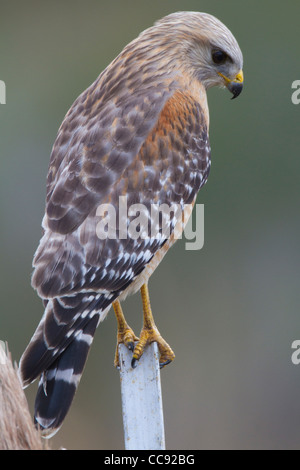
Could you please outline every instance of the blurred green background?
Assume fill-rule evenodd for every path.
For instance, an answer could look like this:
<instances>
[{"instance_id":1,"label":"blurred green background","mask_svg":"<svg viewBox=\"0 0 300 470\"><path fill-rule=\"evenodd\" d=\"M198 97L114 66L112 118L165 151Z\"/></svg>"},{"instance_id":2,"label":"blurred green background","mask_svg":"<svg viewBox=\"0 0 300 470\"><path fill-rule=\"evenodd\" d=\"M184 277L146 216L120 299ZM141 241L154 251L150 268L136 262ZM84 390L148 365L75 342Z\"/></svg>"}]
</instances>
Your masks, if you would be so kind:
<instances>
[{"instance_id":1,"label":"blurred green background","mask_svg":"<svg viewBox=\"0 0 300 470\"><path fill-rule=\"evenodd\" d=\"M152 305L158 328L176 352L176 360L162 371L162 381L167 448L175 449L300 449L300 368L291 363L291 343L300 337L299 299L299 238L300 106L291 104L292 82L300 78L299 30L300 3L293 0L279 1L155 0L25 1L6 1L0 0L0 79L6 81L7 105L0 105L0 202L1 297L0 339L7 340L15 361L19 359L43 312L41 301L30 286L31 262L41 234L40 226L44 208L46 174L52 145L63 117L75 99L98 75L130 40L160 17L178 10L207 11L222 20L237 38L244 55L245 88L241 96L232 102L228 91L213 89L208 92L211 122L212 167L208 183L199 195L198 202L205 204L205 244L201 251L185 251L183 239L171 250L150 281ZM51 443L55 449L61 446L71 449L123 449L123 440L119 375L113 366L117 322L111 313L98 330L77 395L63 427ZM126 301L124 307L129 323L139 332L142 322L140 299L138 295ZM36 386L32 385L26 392L31 408Z\"/></svg>"}]
</instances>

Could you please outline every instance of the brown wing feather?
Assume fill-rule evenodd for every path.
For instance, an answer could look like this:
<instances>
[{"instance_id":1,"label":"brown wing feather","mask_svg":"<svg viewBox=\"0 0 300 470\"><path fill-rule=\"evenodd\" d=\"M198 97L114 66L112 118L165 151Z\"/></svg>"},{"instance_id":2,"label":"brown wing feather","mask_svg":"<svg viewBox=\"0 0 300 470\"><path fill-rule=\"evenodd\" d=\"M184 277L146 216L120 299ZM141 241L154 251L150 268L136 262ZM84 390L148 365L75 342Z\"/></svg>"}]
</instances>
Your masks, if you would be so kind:
<instances>
[{"instance_id":1,"label":"brown wing feather","mask_svg":"<svg viewBox=\"0 0 300 470\"><path fill-rule=\"evenodd\" d=\"M147 136L156 123L161 110L178 85L174 79L169 78L167 73L158 79L154 77L149 81L148 71L134 70L124 66L125 58L122 56L104 71L99 77L83 94L79 96L67 114L59 130L51 156L47 182L47 199L46 210L48 227L53 231L63 234L71 233L81 224L97 205L108 199L113 186L123 174L125 169L130 165L138 153Z\"/></svg>"}]
</instances>

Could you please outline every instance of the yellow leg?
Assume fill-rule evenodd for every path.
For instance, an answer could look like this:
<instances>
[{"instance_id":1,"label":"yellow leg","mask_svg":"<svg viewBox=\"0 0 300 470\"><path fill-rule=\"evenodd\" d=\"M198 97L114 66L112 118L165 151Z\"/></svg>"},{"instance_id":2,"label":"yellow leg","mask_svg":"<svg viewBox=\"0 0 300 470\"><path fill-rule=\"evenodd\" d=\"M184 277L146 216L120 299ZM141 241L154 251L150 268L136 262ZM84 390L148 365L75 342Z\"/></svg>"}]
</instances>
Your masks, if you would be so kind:
<instances>
[{"instance_id":1,"label":"yellow leg","mask_svg":"<svg viewBox=\"0 0 300 470\"><path fill-rule=\"evenodd\" d=\"M128 325L124 316L120 302L117 300L112 303L117 320L117 343L114 362L115 367L119 370L120 366L118 349L119 343L123 343L127 346L129 350L134 351L134 342L140 340L136 336L133 331Z\"/></svg>"},{"instance_id":2,"label":"yellow leg","mask_svg":"<svg viewBox=\"0 0 300 470\"><path fill-rule=\"evenodd\" d=\"M162 337L159 332L155 324L151 308L148 287L145 283L141 288L141 294L143 306L143 327L140 335L140 339L134 349L132 362L131 364L133 368L137 366L138 361L142 355L146 346L147 345L153 342L157 342L160 354L160 366L161 368L172 361L175 357L175 355L171 348L168 344Z\"/></svg>"}]
</instances>

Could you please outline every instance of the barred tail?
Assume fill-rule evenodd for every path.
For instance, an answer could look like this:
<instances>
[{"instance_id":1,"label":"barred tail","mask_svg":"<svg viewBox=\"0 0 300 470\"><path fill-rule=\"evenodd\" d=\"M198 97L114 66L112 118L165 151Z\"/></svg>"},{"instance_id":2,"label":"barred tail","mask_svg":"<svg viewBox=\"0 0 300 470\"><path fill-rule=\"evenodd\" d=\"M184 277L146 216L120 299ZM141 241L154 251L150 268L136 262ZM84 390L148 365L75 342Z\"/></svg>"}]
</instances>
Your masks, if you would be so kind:
<instances>
[{"instance_id":1,"label":"barred tail","mask_svg":"<svg viewBox=\"0 0 300 470\"><path fill-rule=\"evenodd\" d=\"M59 429L70 407L80 380L98 322L99 316L95 315L81 332L54 362L41 376L35 402L35 422L43 431L44 436L51 437Z\"/></svg>"},{"instance_id":2,"label":"barred tail","mask_svg":"<svg viewBox=\"0 0 300 470\"><path fill-rule=\"evenodd\" d=\"M51 437L60 427L70 407L80 380L97 325L104 319L113 300L110 295L100 294L78 294L75 296L52 299L45 301L46 307L44 315L32 339L20 360L19 373L24 386L28 385L41 375L35 403L35 421L37 426L41 428L45 437Z\"/></svg>"}]
</instances>

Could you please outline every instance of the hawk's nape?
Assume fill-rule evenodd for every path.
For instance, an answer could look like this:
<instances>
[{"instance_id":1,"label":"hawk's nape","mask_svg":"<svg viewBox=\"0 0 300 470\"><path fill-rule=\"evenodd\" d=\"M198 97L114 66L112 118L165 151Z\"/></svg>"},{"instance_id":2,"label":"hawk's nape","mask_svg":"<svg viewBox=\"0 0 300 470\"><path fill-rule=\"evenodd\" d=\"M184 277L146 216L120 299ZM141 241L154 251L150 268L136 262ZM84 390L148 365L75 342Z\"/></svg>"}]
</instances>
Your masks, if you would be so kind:
<instances>
[{"instance_id":1,"label":"hawk's nape","mask_svg":"<svg viewBox=\"0 0 300 470\"><path fill-rule=\"evenodd\" d=\"M43 223L44 232L34 258L32 284L44 302L45 313L20 361L20 376L25 387L40 376L35 406L36 423L47 437L53 435L61 425L67 413L79 383L96 328L113 305L118 321L118 342L124 342L133 352L132 367L136 365L148 343L158 341L161 367L174 359L174 353L159 333L152 316L147 284L151 275L183 230L201 187L206 183L210 169L209 118L206 95L207 88L214 86L226 87L236 96L241 92L243 81L242 69L243 59L238 43L225 25L211 15L193 12L178 12L163 18L125 47L118 57L103 71L92 85L77 98L62 123L52 150L47 180L46 208ZM137 338L125 320L120 301L141 289L143 308L143 325L139 342L133 347ZM99 236L99 207L112 207L115 220L109 219L109 225L115 229L115 237ZM132 216L130 210L138 204L143 207L143 221L138 236L132 236L131 228ZM154 220L152 207L180 207L180 212L170 211L167 224L168 234L163 230L161 217ZM119 202L125 199L129 210L124 217ZM148 227L155 227L154 235L147 232ZM114 365L118 365L117 354Z\"/></svg>"}]
</instances>

